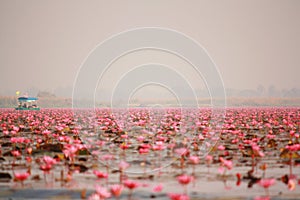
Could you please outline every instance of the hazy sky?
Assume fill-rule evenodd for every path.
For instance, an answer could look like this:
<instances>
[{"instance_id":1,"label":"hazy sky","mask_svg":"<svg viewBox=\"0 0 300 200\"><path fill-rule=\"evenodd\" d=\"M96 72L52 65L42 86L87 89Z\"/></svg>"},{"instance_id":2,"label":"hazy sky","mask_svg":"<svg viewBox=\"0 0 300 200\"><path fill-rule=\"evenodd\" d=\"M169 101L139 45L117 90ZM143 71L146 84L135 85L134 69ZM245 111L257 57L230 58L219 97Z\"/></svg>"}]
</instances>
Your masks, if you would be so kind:
<instances>
[{"instance_id":1,"label":"hazy sky","mask_svg":"<svg viewBox=\"0 0 300 200\"><path fill-rule=\"evenodd\" d=\"M260 84L266 87L273 85L278 89L300 87L300 1L253 0L245 1L160 1L156 0L150 1L139 0L135 1L43 1L30 1L0 0L0 65L1 69L0 78L0 94L13 95L16 90L24 91L31 87L53 91L59 88L72 88L78 69L91 50L98 44L112 35L132 28L148 26L163 27L176 30L190 36L204 46L218 67L226 88L245 89L255 89Z\"/></svg>"}]
</instances>

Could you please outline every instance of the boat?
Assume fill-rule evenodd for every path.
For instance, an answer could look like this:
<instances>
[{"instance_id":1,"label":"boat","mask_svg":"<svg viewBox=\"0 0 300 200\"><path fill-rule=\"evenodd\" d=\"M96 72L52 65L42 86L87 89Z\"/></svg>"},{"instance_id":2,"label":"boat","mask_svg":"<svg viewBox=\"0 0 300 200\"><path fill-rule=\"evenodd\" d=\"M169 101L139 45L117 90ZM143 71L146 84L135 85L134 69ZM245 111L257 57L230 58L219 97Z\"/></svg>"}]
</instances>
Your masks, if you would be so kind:
<instances>
[{"instance_id":1,"label":"boat","mask_svg":"<svg viewBox=\"0 0 300 200\"><path fill-rule=\"evenodd\" d=\"M38 98L34 97L19 97L18 100L18 107L14 108L17 110L39 110L41 109L37 106L37 102Z\"/></svg>"}]
</instances>

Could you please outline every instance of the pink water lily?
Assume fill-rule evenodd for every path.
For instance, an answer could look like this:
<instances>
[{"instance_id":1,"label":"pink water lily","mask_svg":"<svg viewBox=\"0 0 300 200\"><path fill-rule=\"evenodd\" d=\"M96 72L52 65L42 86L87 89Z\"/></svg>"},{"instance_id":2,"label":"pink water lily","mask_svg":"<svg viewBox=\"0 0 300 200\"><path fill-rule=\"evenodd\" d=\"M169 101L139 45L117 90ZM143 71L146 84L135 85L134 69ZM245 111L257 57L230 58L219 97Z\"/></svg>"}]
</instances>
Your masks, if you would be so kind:
<instances>
[{"instance_id":1,"label":"pink water lily","mask_svg":"<svg viewBox=\"0 0 300 200\"><path fill-rule=\"evenodd\" d=\"M100 172L102 171L94 170L93 172L99 179L104 178L108 178L108 174L106 173Z\"/></svg>"},{"instance_id":2,"label":"pink water lily","mask_svg":"<svg viewBox=\"0 0 300 200\"><path fill-rule=\"evenodd\" d=\"M17 157L21 156L21 155L20 151L16 150L12 151L11 150L11 154L15 157Z\"/></svg>"},{"instance_id":3,"label":"pink water lily","mask_svg":"<svg viewBox=\"0 0 300 200\"><path fill-rule=\"evenodd\" d=\"M262 179L258 182L258 186L259 185L265 189L267 197L268 195L269 197L269 191L268 189L269 187L274 185L276 181L275 180L274 178L269 178L271 179Z\"/></svg>"},{"instance_id":4,"label":"pink water lily","mask_svg":"<svg viewBox=\"0 0 300 200\"><path fill-rule=\"evenodd\" d=\"M118 184L110 186L110 190L113 195L113 196L118 197L120 196L122 192L124 187L121 185L116 185Z\"/></svg>"},{"instance_id":5,"label":"pink water lily","mask_svg":"<svg viewBox=\"0 0 300 200\"><path fill-rule=\"evenodd\" d=\"M111 197L111 194L107 189L100 186L96 186L96 193L99 195L100 199L105 199Z\"/></svg>"},{"instance_id":6,"label":"pink water lily","mask_svg":"<svg viewBox=\"0 0 300 200\"><path fill-rule=\"evenodd\" d=\"M141 184L135 181L131 180L125 180L124 182L124 186L129 189L129 200L131 197L134 189L139 188L137 187L141 186Z\"/></svg>"},{"instance_id":7,"label":"pink water lily","mask_svg":"<svg viewBox=\"0 0 300 200\"><path fill-rule=\"evenodd\" d=\"M186 185L190 183L193 179L193 177L191 176L185 175L181 175L177 177L178 182L183 185Z\"/></svg>"},{"instance_id":8,"label":"pink water lily","mask_svg":"<svg viewBox=\"0 0 300 200\"><path fill-rule=\"evenodd\" d=\"M268 188L273 185L275 184L275 179L271 178L272 179L261 179L258 183L261 187Z\"/></svg>"},{"instance_id":9,"label":"pink water lily","mask_svg":"<svg viewBox=\"0 0 300 200\"><path fill-rule=\"evenodd\" d=\"M194 180L194 177L192 176L187 175L183 174L184 175L181 175L177 177L177 181L184 187L184 193L187 194L187 186L190 182Z\"/></svg>"},{"instance_id":10,"label":"pink water lily","mask_svg":"<svg viewBox=\"0 0 300 200\"><path fill-rule=\"evenodd\" d=\"M22 173L17 173L17 172L13 175L15 175L16 180L21 181L23 181L27 179L30 175L28 172Z\"/></svg>"},{"instance_id":11,"label":"pink water lily","mask_svg":"<svg viewBox=\"0 0 300 200\"><path fill-rule=\"evenodd\" d=\"M16 181L20 181L23 187L24 183L23 182L31 175L27 172L21 173L19 173L15 172L14 175Z\"/></svg>"},{"instance_id":12,"label":"pink water lily","mask_svg":"<svg viewBox=\"0 0 300 200\"><path fill-rule=\"evenodd\" d=\"M184 194L170 193L168 195L170 199L171 200L189 200L190 199L189 196L188 196Z\"/></svg>"},{"instance_id":13,"label":"pink water lily","mask_svg":"<svg viewBox=\"0 0 300 200\"><path fill-rule=\"evenodd\" d=\"M232 169L233 165L232 161L228 160L225 160L220 158L220 159L224 165L228 170Z\"/></svg>"},{"instance_id":14,"label":"pink water lily","mask_svg":"<svg viewBox=\"0 0 300 200\"><path fill-rule=\"evenodd\" d=\"M161 184L156 185L153 189L153 192L161 192L163 189L163 185Z\"/></svg>"},{"instance_id":15,"label":"pink water lily","mask_svg":"<svg viewBox=\"0 0 300 200\"><path fill-rule=\"evenodd\" d=\"M140 186L140 184L139 183L132 180L125 180L124 182L124 186L131 190L133 190Z\"/></svg>"},{"instance_id":16,"label":"pink water lily","mask_svg":"<svg viewBox=\"0 0 300 200\"><path fill-rule=\"evenodd\" d=\"M9 109L0 110L0 132L1 136L0 151L3 168L13 174L17 171L19 166L24 166L33 174L30 184L34 187L39 184L50 188L58 184L66 188L77 189L83 185L80 181L81 176L92 175L97 178L91 179L91 184L99 182L98 177L106 180L106 187L101 186L102 198L97 192L89 197L97 199L106 198L108 193L117 198L122 192L124 188L146 192L150 192L155 197L166 194L170 191L183 187L185 192L169 195L169 198L180 199L189 198L187 190L191 183L196 184L200 188L208 176L212 183L222 180L225 184L225 189L232 188L228 193L235 191L234 185L229 185L233 179L237 186L248 185L251 193L250 185L263 187L269 199L268 188L273 186L272 179L268 181L267 174L272 174L275 180L279 180L282 176L283 189L294 191L290 194L296 193L299 185L298 171L299 145L299 108L258 108L226 108L226 118L219 119L214 117L211 109L206 108L192 109L164 108L159 110L144 108L112 110L107 108L91 110L85 109L75 112L71 109L43 109L39 112L19 112ZM37 169L42 170L53 182L38 182L40 173ZM279 167L283 166L287 163L290 167L290 173L281 174L283 170L275 171ZM209 175L202 173L203 166L207 166L212 171ZM139 173L142 168L147 168L142 177ZM133 184L129 184L128 180L135 183L140 180L137 187ZM276 184L276 189L282 189L282 184ZM118 182L118 177L120 182L115 187L109 184ZM238 187L239 193L245 187ZM182 174L173 177L169 174ZM132 173L125 172L129 168ZM44 153L48 156L39 156ZM153 194L154 191L162 194ZM218 175L217 170L223 175ZM80 176L74 173L81 173ZM200 178L196 179L197 174Z\"/></svg>"}]
</instances>

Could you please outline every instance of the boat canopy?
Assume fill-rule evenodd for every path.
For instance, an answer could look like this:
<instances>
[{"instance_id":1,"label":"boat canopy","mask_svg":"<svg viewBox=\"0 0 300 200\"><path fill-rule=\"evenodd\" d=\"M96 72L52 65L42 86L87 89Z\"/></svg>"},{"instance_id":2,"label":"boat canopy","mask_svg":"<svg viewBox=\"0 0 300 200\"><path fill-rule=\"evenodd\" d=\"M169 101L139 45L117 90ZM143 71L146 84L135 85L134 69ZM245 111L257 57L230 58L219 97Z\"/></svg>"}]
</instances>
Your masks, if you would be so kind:
<instances>
[{"instance_id":1,"label":"boat canopy","mask_svg":"<svg viewBox=\"0 0 300 200\"><path fill-rule=\"evenodd\" d=\"M18 100L20 102L31 102L36 101L39 99L35 97L19 97Z\"/></svg>"}]
</instances>

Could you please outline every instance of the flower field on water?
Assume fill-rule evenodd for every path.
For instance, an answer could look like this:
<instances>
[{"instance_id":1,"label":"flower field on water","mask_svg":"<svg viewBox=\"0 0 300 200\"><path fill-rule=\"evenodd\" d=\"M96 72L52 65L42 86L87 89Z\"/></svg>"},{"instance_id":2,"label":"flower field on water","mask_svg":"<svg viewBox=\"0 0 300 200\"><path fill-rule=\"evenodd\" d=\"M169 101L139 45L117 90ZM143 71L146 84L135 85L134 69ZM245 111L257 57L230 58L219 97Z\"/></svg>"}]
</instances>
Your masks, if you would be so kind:
<instances>
[{"instance_id":1,"label":"flower field on water","mask_svg":"<svg viewBox=\"0 0 300 200\"><path fill-rule=\"evenodd\" d=\"M299 140L300 108L260 108L250 107L248 108L227 108L223 115L214 112L208 108L191 109L185 108L163 108L155 109L149 108L80 110L64 109L43 109L39 111L18 111L7 109L0 109L0 198L79 199L226 199L230 198L241 199L300 199L300 145Z\"/></svg>"}]
</instances>

